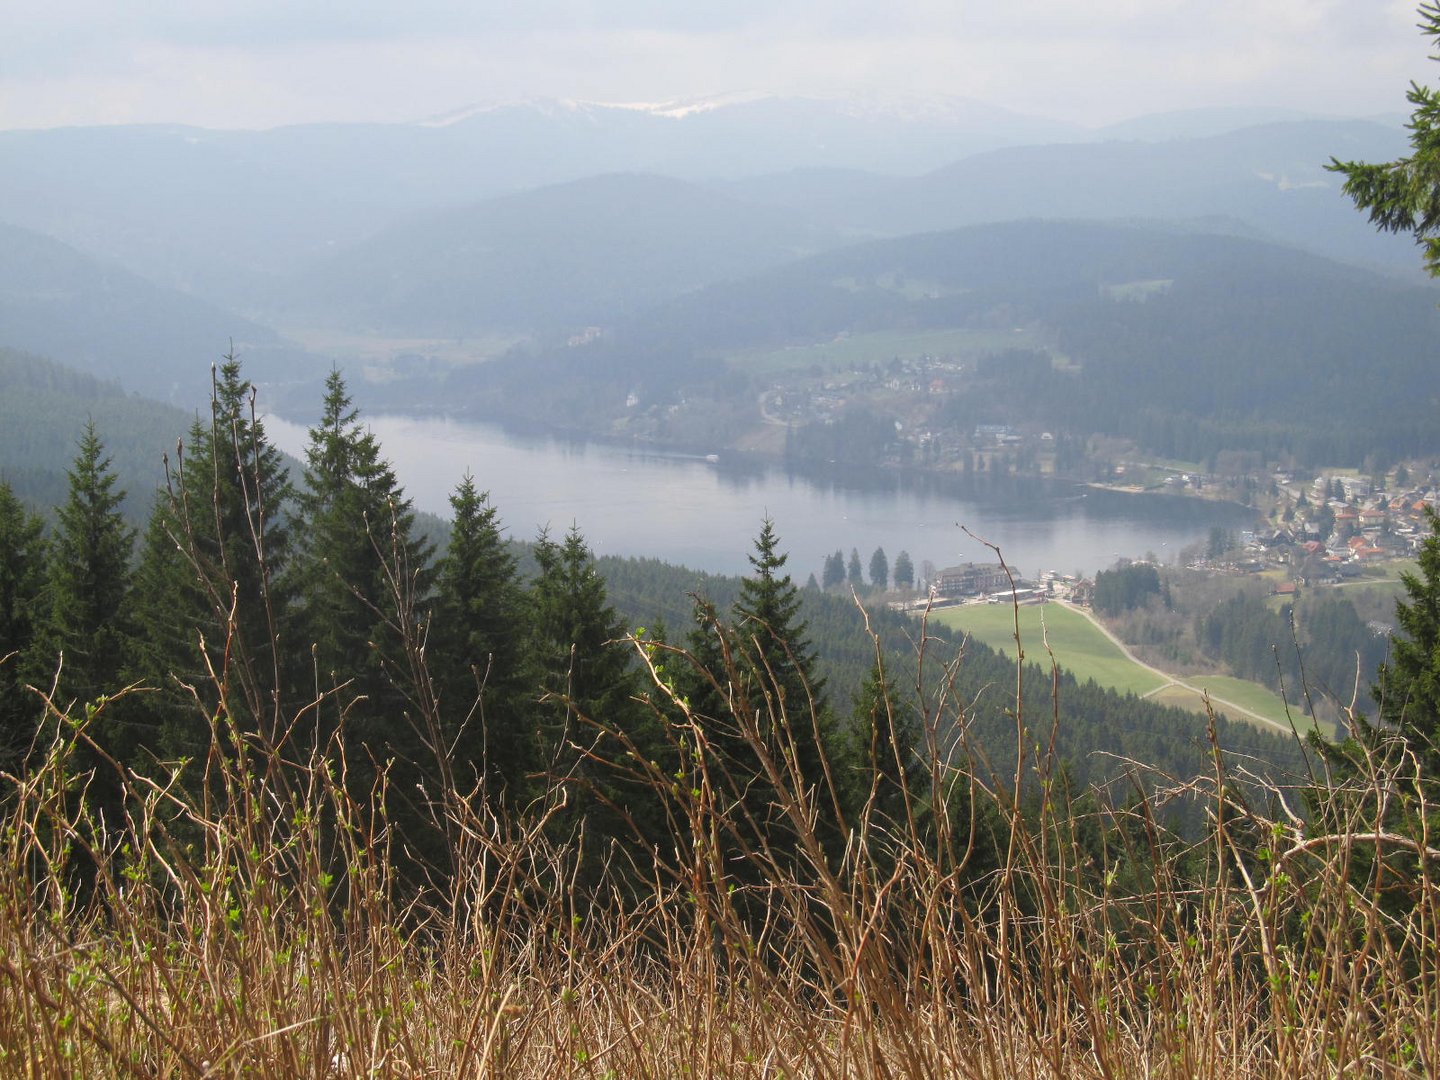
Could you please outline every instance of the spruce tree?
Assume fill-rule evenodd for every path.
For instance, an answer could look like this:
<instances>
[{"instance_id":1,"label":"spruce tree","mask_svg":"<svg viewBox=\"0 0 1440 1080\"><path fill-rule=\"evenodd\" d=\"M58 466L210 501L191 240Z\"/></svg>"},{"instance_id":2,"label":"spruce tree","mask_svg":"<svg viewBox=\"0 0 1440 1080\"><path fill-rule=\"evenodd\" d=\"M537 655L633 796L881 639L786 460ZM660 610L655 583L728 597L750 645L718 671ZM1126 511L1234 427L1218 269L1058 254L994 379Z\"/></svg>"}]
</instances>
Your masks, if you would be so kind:
<instances>
[{"instance_id":1,"label":"spruce tree","mask_svg":"<svg viewBox=\"0 0 1440 1080\"><path fill-rule=\"evenodd\" d=\"M773 521L766 517L750 558L752 574L743 579L734 612L734 663L740 677L745 716L732 717L737 724L756 726L745 738L729 740L733 774L755 778L745 780L750 814L774 838L793 829L793 822L786 822L779 797L757 755L757 744L780 771L784 784L805 794L822 813L830 809L823 761L833 724L824 695L824 681L816 674L816 660L801 613L801 595L784 569L788 556L780 551Z\"/></svg>"},{"instance_id":2,"label":"spruce tree","mask_svg":"<svg viewBox=\"0 0 1440 1080\"><path fill-rule=\"evenodd\" d=\"M116 489L110 460L92 423L87 423L68 477L69 487L66 503L59 508L47 579L48 601L38 651L41 661L53 669L61 656L56 683L56 704L76 720L86 717L87 706L101 704L102 696L122 689L124 666L133 638L128 596L135 532L126 523L120 509L125 493ZM124 721L129 702L106 703L91 714L85 733L104 753L121 762L133 754L133 731ZM76 769L93 774L88 791L92 805L113 823L119 819L120 792L115 771L96 754L88 741L76 747Z\"/></svg>"},{"instance_id":3,"label":"spruce tree","mask_svg":"<svg viewBox=\"0 0 1440 1080\"><path fill-rule=\"evenodd\" d=\"M885 591L889 584L889 564L883 547L877 547L871 557L869 565L869 573L872 586L878 590Z\"/></svg>"},{"instance_id":4,"label":"spruce tree","mask_svg":"<svg viewBox=\"0 0 1440 1080\"><path fill-rule=\"evenodd\" d=\"M1361 720L1355 727L1364 743L1394 747L1387 737L1393 733L1418 766L1418 784L1407 783L1415 774L1408 761L1400 763L1398 798L1384 800L1387 820L1370 822L1421 839L1434 835L1440 816L1433 808L1440 779L1440 517L1427 510L1430 533L1421 543L1418 573L1401 576L1407 598L1396 603L1400 633L1392 637L1392 658L1380 665L1371 695L1379 705L1379 726ZM1382 231L1411 233L1423 247L1425 269L1435 277L1440 271L1440 91L1412 83L1407 98L1414 107L1408 126L1412 154L1389 163L1332 162L1329 168L1346 176L1342 190ZM1414 882L1422 878L1413 854L1376 849L1372 859L1363 853L1352 862L1351 877L1365 882L1364 891L1380 893L1382 906L1407 907L1418 897ZM1341 792L1333 786L1312 791L1312 829L1354 826ZM1335 746L1315 740L1340 773L1359 772L1369 764L1352 739ZM1421 32L1432 41L1440 41L1440 4L1428 1L1419 6Z\"/></svg>"},{"instance_id":5,"label":"spruce tree","mask_svg":"<svg viewBox=\"0 0 1440 1080\"><path fill-rule=\"evenodd\" d=\"M501 535L496 510L486 493L477 491L472 476L466 475L450 500L454 516L447 550L438 567L438 594L429 650L445 731L453 749L453 766L458 784L484 775L491 797L507 792L513 801L527 790L527 778L538 769L534 675L526 639L526 598L518 577L516 562Z\"/></svg>"},{"instance_id":6,"label":"spruce tree","mask_svg":"<svg viewBox=\"0 0 1440 1080\"><path fill-rule=\"evenodd\" d=\"M253 385L243 378L239 361L230 354L214 374L209 423L197 420L167 463L168 484L157 496L143 541L133 589L136 644L127 677L144 680L160 691L125 710L151 729L139 737L152 750L170 755L196 756L207 747L216 696L224 697L230 721L274 740L285 727L291 605L285 576L292 556L288 510L293 491L280 452L271 445L254 410ZM198 709L191 690L201 695Z\"/></svg>"},{"instance_id":7,"label":"spruce tree","mask_svg":"<svg viewBox=\"0 0 1440 1080\"><path fill-rule=\"evenodd\" d=\"M321 419L309 432L303 490L298 494L300 547L295 561L294 582L301 606L301 636L312 658L315 691L327 698L316 711L315 745L323 751L338 731L354 795L367 799L387 762L396 762L391 786L407 800L416 798L419 777L435 773L437 748L424 746L429 721L427 687L417 686L414 661L433 579L430 546L414 535L414 512L373 433L361 425L341 373L334 369L327 378ZM429 812L416 804L404 812L418 820Z\"/></svg>"},{"instance_id":8,"label":"spruce tree","mask_svg":"<svg viewBox=\"0 0 1440 1080\"><path fill-rule=\"evenodd\" d=\"M1372 696L1379 705L1379 718L1388 729L1399 733L1416 757L1429 781L1440 782L1440 515L1427 510L1430 533L1422 543L1418 558L1418 573L1405 572L1401 576L1406 598L1395 603L1399 632L1391 637L1391 657L1379 667Z\"/></svg>"},{"instance_id":9,"label":"spruce tree","mask_svg":"<svg viewBox=\"0 0 1440 1080\"><path fill-rule=\"evenodd\" d=\"M800 615L801 602L798 590L784 568L789 556L780 551L773 520L766 518L749 559L753 572L741 581L740 595L735 604L736 630L742 638L753 643L757 651L755 657L774 673L775 685L787 695L792 705L806 700L807 692L819 696L823 684L815 675L815 657L806 636L807 627Z\"/></svg>"},{"instance_id":10,"label":"spruce tree","mask_svg":"<svg viewBox=\"0 0 1440 1080\"><path fill-rule=\"evenodd\" d=\"M878 818L891 830L906 829L911 810L910 781L917 763L916 752L920 739L919 725L913 711L901 699L878 658L855 697L851 729L852 746L844 758L854 777L847 782L844 801L848 809L857 813L868 803L871 807L872 819Z\"/></svg>"},{"instance_id":11,"label":"spruce tree","mask_svg":"<svg viewBox=\"0 0 1440 1080\"><path fill-rule=\"evenodd\" d=\"M1333 158L1328 168L1346 176L1342 191L1369 214L1370 222L1383 231L1411 233L1424 248L1424 264L1431 276L1440 276L1440 197L1440 91L1412 82L1406 98L1414 106L1408 127L1411 155L1388 163L1341 162ZM1419 4L1420 31L1433 42L1440 41L1440 4L1429 2Z\"/></svg>"},{"instance_id":12,"label":"spruce tree","mask_svg":"<svg viewBox=\"0 0 1440 1080\"><path fill-rule=\"evenodd\" d=\"M566 745L586 740L585 720L623 729L625 718L634 711L633 698L638 688L629 650L622 641L627 631L608 601L606 588L581 533L573 525L561 544L542 533L534 549L540 572L530 594L535 653L542 666L542 689L551 699L545 722L549 754L563 757Z\"/></svg>"},{"instance_id":13,"label":"spruce tree","mask_svg":"<svg viewBox=\"0 0 1440 1080\"><path fill-rule=\"evenodd\" d=\"M534 654L542 666L541 734L546 768L553 779L568 788L568 812L556 818L558 829L575 832L583 820L589 858L602 857L605 844L639 845L652 850L665 834L664 808L648 777L648 763L665 757L663 735L653 714L639 703L639 681L625 627L609 603L606 588L581 533L573 525L561 544L542 533L534 550L540 570L531 591Z\"/></svg>"},{"instance_id":14,"label":"spruce tree","mask_svg":"<svg viewBox=\"0 0 1440 1080\"><path fill-rule=\"evenodd\" d=\"M1381 722L1402 736L1429 779L1440 779L1440 517L1426 510L1431 534L1422 541L1419 557L1419 574L1403 574L1402 580L1408 599L1396 604L1401 633L1392 638L1392 659L1380 667L1372 695L1379 704ZM1426 271L1440 277L1440 147L1440 91L1412 83L1406 97L1414 108L1408 125L1412 154L1387 164L1331 161L1330 169L1346 176L1343 190L1379 229L1392 232L1410 232L1423 247ZM1420 32L1432 41L1440 41L1440 4L1429 2L1420 4Z\"/></svg>"},{"instance_id":15,"label":"spruce tree","mask_svg":"<svg viewBox=\"0 0 1440 1080\"><path fill-rule=\"evenodd\" d=\"M47 658L64 653L58 686L60 702L93 702L102 694L118 690L129 627L128 594L131 562L137 534L126 523L120 508L126 493L115 489L116 477L92 421L84 429L76 457L68 473L68 497L59 509L48 576L48 602L42 645Z\"/></svg>"},{"instance_id":16,"label":"spruce tree","mask_svg":"<svg viewBox=\"0 0 1440 1080\"><path fill-rule=\"evenodd\" d=\"M896 557L893 570L893 581L896 588L911 589L914 585L914 568L912 560L908 552L902 550Z\"/></svg>"},{"instance_id":17,"label":"spruce tree","mask_svg":"<svg viewBox=\"0 0 1440 1080\"><path fill-rule=\"evenodd\" d=\"M46 548L41 520L26 510L6 482L0 479L0 769L13 774L22 770L43 711L39 699L25 689L30 658L39 628L38 614L43 592Z\"/></svg>"}]
</instances>

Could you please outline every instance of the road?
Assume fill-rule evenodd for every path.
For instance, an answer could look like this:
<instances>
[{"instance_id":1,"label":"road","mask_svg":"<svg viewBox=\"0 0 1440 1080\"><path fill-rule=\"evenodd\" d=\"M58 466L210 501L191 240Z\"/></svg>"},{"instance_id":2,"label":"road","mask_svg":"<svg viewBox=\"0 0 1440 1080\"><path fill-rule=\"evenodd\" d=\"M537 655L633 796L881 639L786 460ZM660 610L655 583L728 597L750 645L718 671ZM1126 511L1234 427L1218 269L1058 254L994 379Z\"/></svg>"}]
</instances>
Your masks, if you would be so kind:
<instances>
[{"instance_id":1,"label":"road","mask_svg":"<svg viewBox=\"0 0 1440 1080\"><path fill-rule=\"evenodd\" d=\"M1234 714L1246 717L1269 728L1290 734L1291 728L1234 702L1221 698L1151 665L1140 659L1089 610L1067 601L1055 601L1078 613L1091 622L1128 660L1162 680L1162 685L1140 696L1150 697L1172 686L1177 686L1208 698L1214 705Z\"/></svg>"}]
</instances>

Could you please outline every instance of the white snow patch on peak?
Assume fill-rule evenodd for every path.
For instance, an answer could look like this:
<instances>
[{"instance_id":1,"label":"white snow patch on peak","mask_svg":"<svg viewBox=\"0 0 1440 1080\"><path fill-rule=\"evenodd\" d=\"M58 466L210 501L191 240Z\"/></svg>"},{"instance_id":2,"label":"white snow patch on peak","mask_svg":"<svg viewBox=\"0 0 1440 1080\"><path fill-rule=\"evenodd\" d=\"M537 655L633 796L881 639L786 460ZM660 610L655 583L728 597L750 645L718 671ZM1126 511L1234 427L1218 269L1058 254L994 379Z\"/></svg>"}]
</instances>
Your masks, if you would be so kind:
<instances>
[{"instance_id":1,"label":"white snow patch on peak","mask_svg":"<svg viewBox=\"0 0 1440 1080\"><path fill-rule=\"evenodd\" d=\"M787 101L827 107L851 119L964 126L1000 122L1018 114L972 99L942 95L924 95L890 91L807 93L784 96L762 90L744 90L705 96L652 101L606 101L563 98L529 97L469 105L417 121L419 127L444 128L480 115L515 109L527 109L542 115L601 114L606 111L623 111L677 120L734 107L768 101Z\"/></svg>"},{"instance_id":2,"label":"white snow patch on peak","mask_svg":"<svg viewBox=\"0 0 1440 1080\"><path fill-rule=\"evenodd\" d=\"M671 99L656 101L602 101L566 98L526 97L480 104L471 104L415 121L416 126L428 128L443 128L458 124L477 116L517 109L527 109L542 115L597 113L613 110L644 114L671 119L682 119L688 116L773 98L773 94L762 91L740 91L705 97Z\"/></svg>"},{"instance_id":3,"label":"white snow patch on peak","mask_svg":"<svg viewBox=\"0 0 1440 1080\"><path fill-rule=\"evenodd\" d=\"M586 111L594 106L586 102L567 99L528 97L517 97L509 99L492 101L482 104L472 104L415 121L415 126L427 128L443 128L458 124L478 116L516 110L527 110L544 115L551 115Z\"/></svg>"},{"instance_id":4,"label":"white snow patch on peak","mask_svg":"<svg viewBox=\"0 0 1440 1080\"><path fill-rule=\"evenodd\" d=\"M687 116L713 111L730 106L750 103L772 97L770 93L762 91L738 91L706 97L674 99L656 102L589 102L594 108L619 109L674 119L681 119Z\"/></svg>"}]
</instances>

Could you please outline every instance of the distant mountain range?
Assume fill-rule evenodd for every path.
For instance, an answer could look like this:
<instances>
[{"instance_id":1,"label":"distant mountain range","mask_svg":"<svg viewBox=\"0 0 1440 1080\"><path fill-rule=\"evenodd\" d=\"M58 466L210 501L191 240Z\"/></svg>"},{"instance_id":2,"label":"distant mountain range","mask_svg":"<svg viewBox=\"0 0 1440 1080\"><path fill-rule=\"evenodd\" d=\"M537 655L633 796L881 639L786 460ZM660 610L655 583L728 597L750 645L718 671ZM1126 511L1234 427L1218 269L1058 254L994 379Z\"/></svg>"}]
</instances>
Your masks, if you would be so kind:
<instances>
[{"instance_id":1,"label":"distant mountain range","mask_svg":"<svg viewBox=\"0 0 1440 1080\"><path fill-rule=\"evenodd\" d=\"M317 124L258 131L216 131L177 126L125 126L0 132L0 220L38 230L163 282L235 303L258 278L339 246L348 245L404 217L603 173L648 172L692 180L735 177L816 165L870 168L897 175L925 171L978 151L1020 143L1084 137L1077 129L972 103L946 102L883 108L866 102L744 96L722 102L668 103L655 108L554 101L524 102L410 124Z\"/></svg>"},{"instance_id":2,"label":"distant mountain range","mask_svg":"<svg viewBox=\"0 0 1440 1080\"><path fill-rule=\"evenodd\" d=\"M1212 230L1264 237L1343 259L1413 270L1419 264L1409 239L1379 235L1339 192L1339 181L1323 168L1331 159L1390 160L1404 152L1403 138L1396 130L1370 121L1303 121L1269 123L1210 136L1151 142L1135 140L1024 146L980 153L920 176L887 178L851 171L819 170L749 178L725 186L732 194L758 203L787 207L831 227L887 235L927 232L975 224L1028 218L1179 221L1200 222Z\"/></svg>"},{"instance_id":3,"label":"distant mountain range","mask_svg":"<svg viewBox=\"0 0 1440 1080\"><path fill-rule=\"evenodd\" d=\"M1335 177L1323 169L1330 155L1382 161L1403 149L1396 131L1372 122L1299 121L1276 123L1198 139L1059 144L988 151L916 177L891 176L851 169L810 168L704 185L636 173L595 177L405 219L305 267L281 283L282 303L272 311L278 321L341 326L371 332L442 337L501 331L567 335L588 324L612 325L639 310L716 281L745 276L792 258L867 239L941 231L973 224L1031 218L1182 222L1187 229L1273 240L1348 261L1384 268L1420 281L1413 245L1407 238L1378 234L1339 192Z\"/></svg>"},{"instance_id":4,"label":"distant mountain range","mask_svg":"<svg viewBox=\"0 0 1440 1080\"><path fill-rule=\"evenodd\" d=\"M0 132L0 220L46 234L162 283L245 311L263 308L276 279L427 214L607 173L647 173L717 186L733 198L797 210L812 226L863 236L930 230L1017 216L1227 215L1286 240L1308 231L1310 241L1325 250L1327 229L1309 230L1317 219L1358 235L1364 222L1340 223L1346 212L1321 166L1333 154L1391 158L1405 146L1400 124L1298 118L1276 110L1196 110L1090 132L961 100L860 101L742 96L732 100L628 105L530 101L411 124L304 125L263 131L216 131L174 126L129 126ZM1405 259L1358 248L1348 234L1341 257ZM1301 209L1276 204L1280 191Z\"/></svg>"}]
</instances>

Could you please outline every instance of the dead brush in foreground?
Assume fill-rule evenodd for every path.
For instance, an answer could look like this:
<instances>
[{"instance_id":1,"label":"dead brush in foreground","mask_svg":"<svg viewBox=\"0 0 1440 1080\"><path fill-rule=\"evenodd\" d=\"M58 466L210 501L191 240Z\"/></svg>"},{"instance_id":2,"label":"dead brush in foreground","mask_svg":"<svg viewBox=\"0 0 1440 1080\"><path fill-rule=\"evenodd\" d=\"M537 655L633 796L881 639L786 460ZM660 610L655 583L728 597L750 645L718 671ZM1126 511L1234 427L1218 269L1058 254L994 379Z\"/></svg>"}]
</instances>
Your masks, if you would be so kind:
<instances>
[{"instance_id":1,"label":"dead brush in foreground","mask_svg":"<svg viewBox=\"0 0 1440 1080\"><path fill-rule=\"evenodd\" d=\"M556 843L543 825L567 794L505 816L458 790L431 794L456 870L439 891L400 882L384 813L355 802L334 763L319 754L298 765L231 721L222 693L200 792L158 767L150 777L119 769L129 808L124 822L93 820L71 764L86 722L58 714L40 762L5 794L0 902L0 1074L21 1076L347 1076L1124 1077L1427 1076L1439 1069L1436 843L1371 825L1406 782L1407 762L1367 758L1359 776L1315 783L1327 811L1323 831L1289 813L1298 793L1276 788L1242 799L1229 762L1216 752L1213 774L1170 794L1206 803L1208 835L1189 847L1165 836L1157 798L1138 798L1122 810L1070 801L1049 762L1027 753L1026 804L963 752L964 710L939 691L917 706L927 759L898 773L904 791L887 802L878 788L837 849L818 833L831 792L789 768L779 698L730 671L713 672L767 774L791 841L782 852L729 816L743 780L701 768L686 788L625 756L622 734L595 729L618 763L671 793L673 848L582 893L569 888L583 844ZM669 692L664 663L684 655L637 642L677 749L693 749L709 724ZM984 811L1001 831L998 866L974 867L974 823ZM1404 856L1410 875L1397 890L1376 854ZM1019 746L1034 739L1017 721Z\"/></svg>"}]
</instances>

